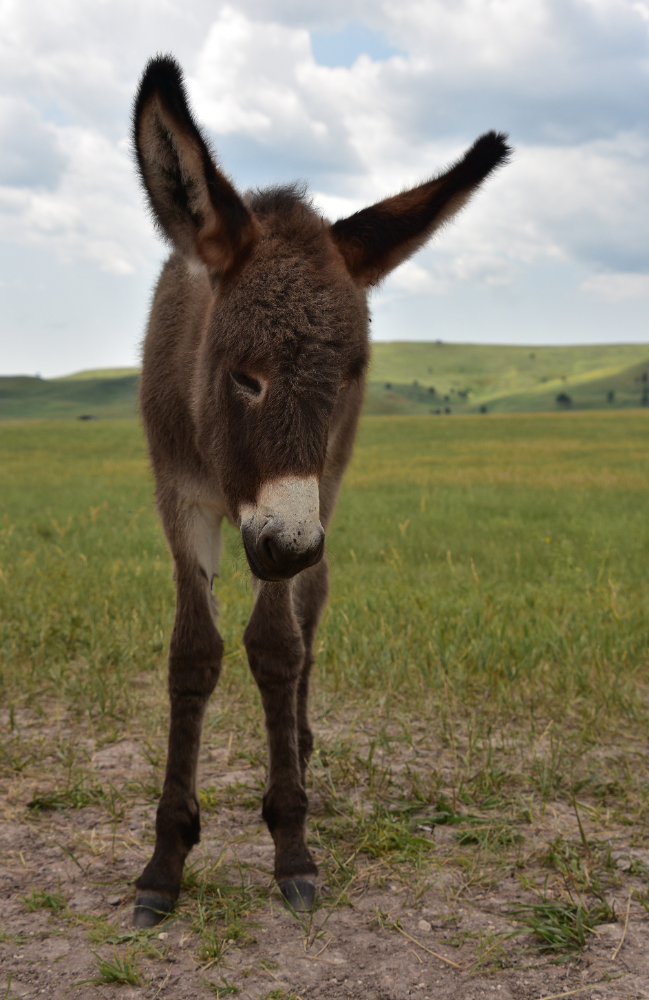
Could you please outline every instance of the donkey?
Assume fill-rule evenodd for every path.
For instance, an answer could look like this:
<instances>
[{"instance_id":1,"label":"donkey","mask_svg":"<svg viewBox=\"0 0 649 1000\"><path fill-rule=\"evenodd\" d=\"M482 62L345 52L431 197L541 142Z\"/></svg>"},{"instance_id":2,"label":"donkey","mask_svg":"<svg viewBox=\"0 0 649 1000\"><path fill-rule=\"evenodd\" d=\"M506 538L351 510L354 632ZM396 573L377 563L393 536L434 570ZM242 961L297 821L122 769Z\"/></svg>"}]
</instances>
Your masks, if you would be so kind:
<instances>
[{"instance_id":1,"label":"donkey","mask_svg":"<svg viewBox=\"0 0 649 1000\"><path fill-rule=\"evenodd\" d=\"M172 57L158 57L147 63L134 104L133 139L139 170L154 220L172 248L155 290L144 346L140 404L156 485L157 507L175 565L176 609L168 662L170 721L166 777L157 811L155 850L136 884L134 925L151 927L170 912L178 896L185 858L201 836L196 781L203 714L220 675L223 650L211 588L218 571L223 517L239 528L257 599L243 637L250 667L260 691L267 730L269 764L262 813L275 845L274 878L285 900L298 911L309 911L314 903L317 868L306 842L306 770L313 746L307 704L315 631L329 590L324 536L351 453L363 397L369 355L367 290L424 244L438 227L447 222L509 153L505 135L487 132L445 173L330 225L296 187L277 187L240 195L222 172L190 110L180 68Z\"/></svg>"}]
</instances>

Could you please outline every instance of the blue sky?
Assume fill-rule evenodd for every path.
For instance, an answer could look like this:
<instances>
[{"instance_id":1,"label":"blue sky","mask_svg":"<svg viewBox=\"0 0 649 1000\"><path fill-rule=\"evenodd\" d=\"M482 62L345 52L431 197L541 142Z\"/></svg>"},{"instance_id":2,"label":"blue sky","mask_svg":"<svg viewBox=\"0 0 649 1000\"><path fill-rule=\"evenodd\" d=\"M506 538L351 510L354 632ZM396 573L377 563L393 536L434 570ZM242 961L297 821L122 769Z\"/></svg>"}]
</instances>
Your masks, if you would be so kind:
<instances>
[{"instance_id":1,"label":"blue sky","mask_svg":"<svg viewBox=\"0 0 649 1000\"><path fill-rule=\"evenodd\" d=\"M649 341L649 0L331 0L327 4L296 0L243 0L236 4L201 0L67 0L65 5L23 0L0 8L0 372L57 375L83 368L137 364L151 290L165 252L146 214L131 162L128 134L131 101L144 63L155 52L173 52L184 67L197 116L205 124L225 170L241 188L300 179L308 181L316 203L332 220L421 180L448 164L487 128L507 131L516 150L513 161L486 185L454 223L372 294L374 337L536 344Z\"/></svg>"}]
</instances>

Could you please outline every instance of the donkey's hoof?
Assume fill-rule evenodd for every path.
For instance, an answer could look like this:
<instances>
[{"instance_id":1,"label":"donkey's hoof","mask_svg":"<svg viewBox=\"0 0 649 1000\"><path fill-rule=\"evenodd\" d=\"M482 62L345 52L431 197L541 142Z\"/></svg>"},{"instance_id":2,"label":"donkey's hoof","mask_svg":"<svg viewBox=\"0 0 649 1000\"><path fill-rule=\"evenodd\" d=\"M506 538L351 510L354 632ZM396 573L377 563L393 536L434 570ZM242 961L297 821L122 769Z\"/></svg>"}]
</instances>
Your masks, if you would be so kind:
<instances>
[{"instance_id":1,"label":"donkey's hoof","mask_svg":"<svg viewBox=\"0 0 649 1000\"><path fill-rule=\"evenodd\" d=\"M288 879L278 883L278 887L289 907L297 913L310 913L314 904L316 891L315 880L302 877L298 877L293 879Z\"/></svg>"},{"instance_id":2,"label":"donkey's hoof","mask_svg":"<svg viewBox=\"0 0 649 1000\"><path fill-rule=\"evenodd\" d=\"M172 909L173 901L165 894L152 891L144 891L136 894L133 918L133 926L141 928L153 927L164 919Z\"/></svg>"}]
</instances>

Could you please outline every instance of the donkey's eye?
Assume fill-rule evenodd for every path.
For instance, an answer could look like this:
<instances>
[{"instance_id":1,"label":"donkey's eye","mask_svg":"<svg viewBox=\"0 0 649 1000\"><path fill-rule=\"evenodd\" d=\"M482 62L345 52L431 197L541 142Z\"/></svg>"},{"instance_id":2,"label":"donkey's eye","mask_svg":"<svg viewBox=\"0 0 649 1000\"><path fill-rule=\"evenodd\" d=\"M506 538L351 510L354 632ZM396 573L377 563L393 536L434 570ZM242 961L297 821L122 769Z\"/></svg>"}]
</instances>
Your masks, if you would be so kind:
<instances>
[{"instance_id":1,"label":"donkey's eye","mask_svg":"<svg viewBox=\"0 0 649 1000\"><path fill-rule=\"evenodd\" d=\"M258 396L262 393L262 386L257 380L248 376L241 372L235 371L230 372L232 378L236 384L253 395Z\"/></svg>"}]
</instances>

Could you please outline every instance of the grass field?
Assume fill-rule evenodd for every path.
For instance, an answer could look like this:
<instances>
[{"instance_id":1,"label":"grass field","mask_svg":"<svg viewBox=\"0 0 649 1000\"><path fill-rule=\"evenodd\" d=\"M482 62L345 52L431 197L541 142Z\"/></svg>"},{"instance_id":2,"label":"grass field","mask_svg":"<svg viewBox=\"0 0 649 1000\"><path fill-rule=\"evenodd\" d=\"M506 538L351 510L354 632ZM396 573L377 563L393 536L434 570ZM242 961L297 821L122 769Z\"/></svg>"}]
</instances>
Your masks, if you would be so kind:
<instances>
[{"instance_id":1,"label":"grass field","mask_svg":"<svg viewBox=\"0 0 649 1000\"><path fill-rule=\"evenodd\" d=\"M649 416L641 412L544 417L445 420L370 418L365 420L328 544L332 569L332 601L321 631L320 684L360 691L368 686L411 693L448 686L481 703L487 689L491 699L510 706L531 697L540 712L578 715L580 685L592 686L606 716L609 699L630 698L649 643L646 597L649 532L646 504L649 470L646 448ZM2 649L6 684L11 685L11 668L18 670L22 696L52 687L73 702L87 684L96 683L103 691L92 699L98 711L117 703L124 679L161 666L174 608L170 561L152 505L152 490L140 428L134 421L99 425L22 424L2 428ZM238 538L229 529L219 594L231 673L247 677L239 636L251 603L247 569ZM88 664L102 669L88 678Z\"/></svg>"},{"instance_id":2,"label":"grass field","mask_svg":"<svg viewBox=\"0 0 649 1000\"><path fill-rule=\"evenodd\" d=\"M365 411L366 415L438 415L442 413L465 414L485 411L506 413L553 412L563 409L616 409L649 406L649 345L602 345L536 347L394 342L373 344ZM65 378L46 380L34 377L0 377L0 420L78 417L85 413L102 418L129 418L136 413L137 369L108 369L80 372Z\"/></svg>"},{"instance_id":3,"label":"grass field","mask_svg":"<svg viewBox=\"0 0 649 1000\"><path fill-rule=\"evenodd\" d=\"M310 779L315 803L311 835L325 862L336 905L352 901L361 876L376 894L402 884L404 915L418 914L433 886L446 885L447 905L477 907L480 895L516 885L518 913L487 933L485 922L454 938L458 964L467 972L515 968L522 939L507 937L517 927L552 956L578 955L587 943L583 926L612 925L628 895L632 922L645 919L649 796L646 731L649 672L649 519L647 515L649 409L629 411L448 417L365 417L328 542L332 595L319 632L313 708L319 742ZM117 796L123 829L138 809L148 809L141 857L146 855L165 733L164 671L174 603L170 561L152 504L152 487L140 428L134 420L92 423L17 423L0 426L0 679L7 726L2 738L2 780L15 820L43 826L54 808L73 826L86 809L113 827L112 857L123 885L138 872L127 847L115 849ZM238 534L228 528L218 596L226 654L223 678L206 726L205 760L222 759L252 768L252 786L239 776L235 798L209 783L200 795L205 815L238 808L257 818L265 752L260 710L240 640L253 599ZM220 956L247 945L220 916L200 924L205 889L215 870L187 882L183 915L191 924L200 968L222 970ZM154 765L147 784L103 784L86 746L107 746L126 736L143 745ZM372 919L390 941L410 926L382 901ZM62 934L79 925L64 893L59 909L39 899ZM124 940L115 953L143 963L142 942ZM241 928L268 898L252 886ZM77 832L72 849L79 865L90 850L87 832ZM96 940L111 941L107 916ZM110 855L108 833L99 855Z\"/></svg>"}]
</instances>

